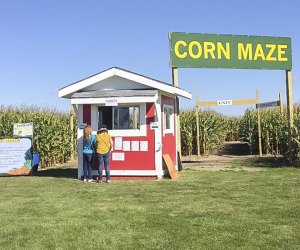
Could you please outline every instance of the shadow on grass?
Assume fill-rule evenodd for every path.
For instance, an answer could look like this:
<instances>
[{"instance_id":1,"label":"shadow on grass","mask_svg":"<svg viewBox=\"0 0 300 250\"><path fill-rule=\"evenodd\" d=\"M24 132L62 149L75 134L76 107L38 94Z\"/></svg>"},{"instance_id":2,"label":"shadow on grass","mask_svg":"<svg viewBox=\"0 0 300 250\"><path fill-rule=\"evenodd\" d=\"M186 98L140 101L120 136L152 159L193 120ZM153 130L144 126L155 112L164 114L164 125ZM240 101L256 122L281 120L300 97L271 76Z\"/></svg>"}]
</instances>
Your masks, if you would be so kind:
<instances>
[{"instance_id":1,"label":"shadow on grass","mask_svg":"<svg viewBox=\"0 0 300 250\"><path fill-rule=\"evenodd\" d=\"M74 168L54 168L52 169L46 169L40 170L36 172L31 172L30 174L26 175L22 174L18 175L0 175L0 178L27 177L31 176L42 177L49 177L62 178L66 178L77 179L78 175L78 170Z\"/></svg>"},{"instance_id":2,"label":"shadow on grass","mask_svg":"<svg viewBox=\"0 0 300 250\"><path fill-rule=\"evenodd\" d=\"M237 160L232 162L233 166L249 167L256 168L279 168L292 167L289 163L287 159L281 156L273 156L267 157L269 156L262 156L264 157L260 157L241 159Z\"/></svg>"},{"instance_id":3,"label":"shadow on grass","mask_svg":"<svg viewBox=\"0 0 300 250\"><path fill-rule=\"evenodd\" d=\"M263 167L276 168L291 167L291 166L286 158L282 157L259 157L252 160L253 167Z\"/></svg>"},{"instance_id":4,"label":"shadow on grass","mask_svg":"<svg viewBox=\"0 0 300 250\"><path fill-rule=\"evenodd\" d=\"M45 169L32 173L31 176L44 177L51 177L62 178L66 178L77 179L78 171L76 168L52 168L50 169Z\"/></svg>"},{"instance_id":5,"label":"shadow on grass","mask_svg":"<svg viewBox=\"0 0 300 250\"><path fill-rule=\"evenodd\" d=\"M225 142L225 144L224 142L219 150L218 149L217 155L221 156L224 155L242 156L246 156L250 154L250 148L248 144L247 143L237 142Z\"/></svg>"}]
</instances>

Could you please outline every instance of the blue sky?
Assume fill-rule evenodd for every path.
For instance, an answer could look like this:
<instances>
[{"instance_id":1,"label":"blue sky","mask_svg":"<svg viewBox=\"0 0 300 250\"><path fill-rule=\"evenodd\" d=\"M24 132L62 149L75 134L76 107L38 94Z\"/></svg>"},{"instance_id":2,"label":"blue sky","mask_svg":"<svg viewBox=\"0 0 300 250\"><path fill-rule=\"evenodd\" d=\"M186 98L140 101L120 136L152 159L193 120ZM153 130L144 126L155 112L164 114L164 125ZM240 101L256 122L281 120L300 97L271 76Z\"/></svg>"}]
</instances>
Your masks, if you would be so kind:
<instances>
[{"instance_id":1,"label":"blue sky","mask_svg":"<svg viewBox=\"0 0 300 250\"><path fill-rule=\"evenodd\" d=\"M166 82L171 83L171 70L169 66L169 47L168 32L182 32L220 34L226 34L291 37L293 58L293 102L300 102L300 17L299 13L300 3L296 0L262 0L238 1L204 0L200 1L156 0L149 1L137 0L128 1L74 0L18 0L0 0L0 82L1 86L0 105L33 105L54 108L65 111L69 110L70 100L58 98L58 89L108 68L116 66ZM179 86L193 94L197 93L202 101L229 99L255 99L255 91L259 89L261 102L276 101L280 91L283 95L284 102L286 102L285 72L272 70L189 69L179 69ZM248 106L231 106L215 108L220 112L227 115L242 115ZM196 99L190 100L180 99L182 108L194 108Z\"/></svg>"}]
</instances>

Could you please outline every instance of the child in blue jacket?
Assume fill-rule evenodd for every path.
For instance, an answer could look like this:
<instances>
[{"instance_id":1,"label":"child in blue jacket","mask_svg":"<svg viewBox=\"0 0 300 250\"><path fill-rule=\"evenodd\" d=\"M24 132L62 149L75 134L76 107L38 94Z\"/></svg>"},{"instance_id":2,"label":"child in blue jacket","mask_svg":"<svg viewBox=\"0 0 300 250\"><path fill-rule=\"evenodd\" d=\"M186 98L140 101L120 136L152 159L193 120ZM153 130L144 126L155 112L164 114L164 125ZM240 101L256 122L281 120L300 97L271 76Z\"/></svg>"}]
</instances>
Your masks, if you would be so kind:
<instances>
[{"instance_id":1,"label":"child in blue jacket","mask_svg":"<svg viewBox=\"0 0 300 250\"><path fill-rule=\"evenodd\" d=\"M83 171L84 177L83 175L84 181L92 182L93 181L92 176L92 166L94 150L94 146L96 137L97 136L92 134L92 129L90 125L88 125L84 128L83 143Z\"/></svg>"}]
</instances>

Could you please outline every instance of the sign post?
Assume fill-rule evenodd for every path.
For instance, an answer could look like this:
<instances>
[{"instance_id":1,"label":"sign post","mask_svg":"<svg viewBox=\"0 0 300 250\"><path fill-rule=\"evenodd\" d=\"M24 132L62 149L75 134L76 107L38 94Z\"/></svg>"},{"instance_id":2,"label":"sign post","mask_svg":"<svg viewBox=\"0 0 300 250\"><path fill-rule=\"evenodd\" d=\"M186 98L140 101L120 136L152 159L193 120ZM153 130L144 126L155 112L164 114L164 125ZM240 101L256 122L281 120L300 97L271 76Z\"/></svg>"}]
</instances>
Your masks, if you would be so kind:
<instances>
[{"instance_id":1,"label":"sign post","mask_svg":"<svg viewBox=\"0 0 300 250\"><path fill-rule=\"evenodd\" d=\"M287 37L254 36L240 35L228 35L206 34L195 33L173 32L169 32L170 56L170 67L172 68L173 82L174 85L174 71L176 68L177 87L178 81L177 68L221 68L244 69L262 69L285 70L286 74L287 111L289 123L289 151L292 151L293 108L292 97L292 57L291 38ZM215 103L208 103L208 106L215 105ZM238 103L242 105L247 103ZM289 157L291 158L291 153Z\"/></svg>"},{"instance_id":2,"label":"sign post","mask_svg":"<svg viewBox=\"0 0 300 250\"><path fill-rule=\"evenodd\" d=\"M197 129L196 127L197 133L197 154L199 160L200 157L200 136L199 121L199 113L197 105L196 107L196 123ZM196 104L198 101L198 94L196 94Z\"/></svg>"},{"instance_id":3,"label":"sign post","mask_svg":"<svg viewBox=\"0 0 300 250\"><path fill-rule=\"evenodd\" d=\"M258 131L259 147L259 154L261 158L262 155L262 146L261 129L260 114L260 110L261 109L257 108L257 112L258 126ZM257 89L256 94L257 103L259 103L259 92Z\"/></svg>"},{"instance_id":4,"label":"sign post","mask_svg":"<svg viewBox=\"0 0 300 250\"><path fill-rule=\"evenodd\" d=\"M293 158L292 157L293 141L292 135L293 123L294 120L293 117L293 109L292 90L292 74L290 70L286 70L286 86L287 104L288 123L289 143L289 159Z\"/></svg>"},{"instance_id":5,"label":"sign post","mask_svg":"<svg viewBox=\"0 0 300 250\"><path fill-rule=\"evenodd\" d=\"M280 113L282 117L283 115L283 105L282 96L280 92L279 94L279 99Z\"/></svg>"},{"instance_id":6,"label":"sign post","mask_svg":"<svg viewBox=\"0 0 300 250\"><path fill-rule=\"evenodd\" d=\"M177 130L176 128L177 146L177 164L178 166L181 165L181 136L180 121L179 104L179 99L177 95L176 97L176 109L175 111L177 115L176 118ZM179 86L178 77L178 70L175 66L173 69L172 67L172 82L173 86L177 87Z\"/></svg>"}]
</instances>

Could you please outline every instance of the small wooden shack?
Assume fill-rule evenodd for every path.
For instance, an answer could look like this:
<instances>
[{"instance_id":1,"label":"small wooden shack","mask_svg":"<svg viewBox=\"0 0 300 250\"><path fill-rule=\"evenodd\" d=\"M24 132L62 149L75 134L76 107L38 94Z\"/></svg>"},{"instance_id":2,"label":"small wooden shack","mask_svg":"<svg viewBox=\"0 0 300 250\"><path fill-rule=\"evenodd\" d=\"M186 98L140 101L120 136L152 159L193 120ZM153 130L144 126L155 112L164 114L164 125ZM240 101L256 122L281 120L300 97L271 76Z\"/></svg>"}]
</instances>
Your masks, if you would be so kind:
<instances>
[{"instance_id":1,"label":"small wooden shack","mask_svg":"<svg viewBox=\"0 0 300 250\"><path fill-rule=\"evenodd\" d=\"M161 178L167 171L163 159L163 154L169 155L175 168L178 169L177 148L177 106L176 97L192 98L191 93L164 82L160 81L116 67L113 67L89 77L62 88L59 91L59 97L70 99L77 116L79 126L78 131L78 179L82 178L83 173L82 144L82 128L80 125L88 124L92 125L93 133L96 133L101 124L106 124L110 135L113 137L114 147L111 156L110 166L112 179L152 179ZM98 172L97 168L98 164L96 159L94 165L93 175L97 176Z\"/></svg>"}]
</instances>

